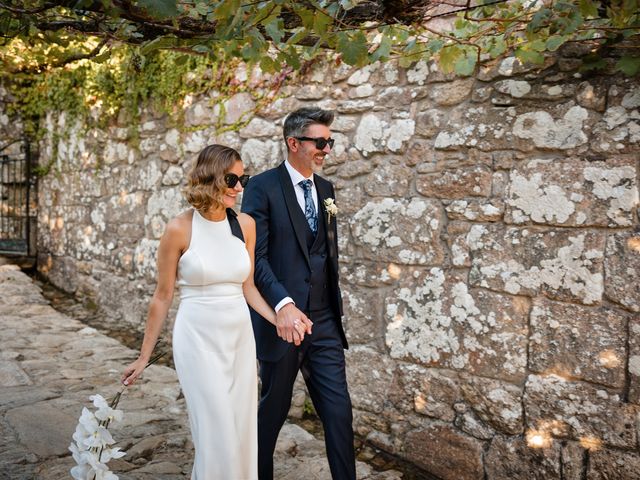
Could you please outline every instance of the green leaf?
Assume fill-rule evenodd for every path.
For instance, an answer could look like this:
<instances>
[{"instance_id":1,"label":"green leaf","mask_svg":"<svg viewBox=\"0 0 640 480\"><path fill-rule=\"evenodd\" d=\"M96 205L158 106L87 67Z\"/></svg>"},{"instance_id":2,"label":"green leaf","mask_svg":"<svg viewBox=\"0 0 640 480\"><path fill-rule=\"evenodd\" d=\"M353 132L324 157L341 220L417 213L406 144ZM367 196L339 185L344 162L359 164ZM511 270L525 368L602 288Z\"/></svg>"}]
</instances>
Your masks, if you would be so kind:
<instances>
[{"instance_id":1,"label":"green leaf","mask_svg":"<svg viewBox=\"0 0 640 480\"><path fill-rule=\"evenodd\" d=\"M295 32L286 42L286 44L291 45L295 45L299 43L300 41L308 36L308 32L305 28L301 27L298 27L298 28L291 31Z\"/></svg>"},{"instance_id":2,"label":"green leaf","mask_svg":"<svg viewBox=\"0 0 640 480\"><path fill-rule=\"evenodd\" d=\"M440 52L439 58L439 62L441 69L444 73L452 73L454 70L454 66L463 53L462 49L456 45L448 45L443 48Z\"/></svg>"},{"instance_id":3,"label":"green leaf","mask_svg":"<svg viewBox=\"0 0 640 480\"><path fill-rule=\"evenodd\" d=\"M382 35L380 43L374 52L371 54L370 59L372 63L379 60L384 61L388 60L391 52L392 44L391 40L387 35Z\"/></svg>"},{"instance_id":4,"label":"green leaf","mask_svg":"<svg viewBox=\"0 0 640 480\"><path fill-rule=\"evenodd\" d=\"M523 63L529 63L536 64L540 65L544 63L544 56L542 53L532 50L528 50L520 47L515 50L515 56Z\"/></svg>"},{"instance_id":5,"label":"green leaf","mask_svg":"<svg viewBox=\"0 0 640 480\"><path fill-rule=\"evenodd\" d=\"M368 55L367 42L366 37L362 31L358 31L354 33L342 32L338 33L338 42L337 46L338 50L342 55L343 60L350 65L362 65L366 60Z\"/></svg>"},{"instance_id":6,"label":"green leaf","mask_svg":"<svg viewBox=\"0 0 640 480\"><path fill-rule=\"evenodd\" d=\"M208 5L206 3L202 2L198 2L195 7L195 9L200 15L205 16L209 13L210 9Z\"/></svg>"},{"instance_id":7,"label":"green leaf","mask_svg":"<svg viewBox=\"0 0 640 480\"><path fill-rule=\"evenodd\" d=\"M464 76L468 76L474 73L477 60L477 57L473 51L468 51L456 61L455 60L454 66L454 70L456 74Z\"/></svg>"},{"instance_id":8,"label":"green leaf","mask_svg":"<svg viewBox=\"0 0 640 480\"><path fill-rule=\"evenodd\" d=\"M282 52L278 55L278 59L281 64L284 63L288 65L295 70L299 69L301 65L300 60L298 53L296 49L292 47Z\"/></svg>"},{"instance_id":9,"label":"green leaf","mask_svg":"<svg viewBox=\"0 0 640 480\"><path fill-rule=\"evenodd\" d=\"M174 17L178 15L178 8L177 10L176 0L138 0L137 6L143 9L151 16L156 19L162 20Z\"/></svg>"},{"instance_id":10,"label":"green leaf","mask_svg":"<svg viewBox=\"0 0 640 480\"><path fill-rule=\"evenodd\" d=\"M214 12L215 18L219 20L227 20L234 16L239 9L240 11L240 0L225 0L217 2Z\"/></svg>"},{"instance_id":11,"label":"green leaf","mask_svg":"<svg viewBox=\"0 0 640 480\"><path fill-rule=\"evenodd\" d=\"M537 52L544 52L546 49L546 43L544 39L538 39L528 43L527 49L533 50Z\"/></svg>"},{"instance_id":12,"label":"green leaf","mask_svg":"<svg viewBox=\"0 0 640 480\"><path fill-rule=\"evenodd\" d=\"M172 37L165 36L163 37L159 37L143 45L141 49L141 54L145 55L152 51L164 48L168 48L175 47L179 43L179 39Z\"/></svg>"},{"instance_id":13,"label":"green leaf","mask_svg":"<svg viewBox=\"0 0 640 480\"><path fill-rule=\"evenodd\" d=\"M202 44L199 44L192 47L190 49L198 53L208 53L212 50L207 46Z\"/></svg>"},{"instance_id":14,"label":"green leaf","mask_svg":"<svg viewBox=\"0 0 640 480\"><path fill-rule=\"evenodd\" d=\"M284 21L280 18L275 17L269 23L265 25L265 30L268 35L272 38L275 43L280 43L284 35Z\"/></svg>"},{"instance_id":15,"label":"green leaf","mask_svg":"<svg viewBox=\"0 0 640 480\"><path fill-rule=\"evenodd\" d=\"M551 35L546 41L546 49L549 51L555 51L562 45L566 42L567 38L567 37L559 35Z\"/></svg>"},{"instance_id":16,"label":"green leaf","mask_svg":"<svg viewBox=\"0 0 640 480\"><path fill-rule=\"evenodd\" d=\"M274 61L269 55L263 55L260 61L260 67L263 72L267 73L271 73L276 72L280 70L280 66L278 62Z\"/></svg>"},{"instance_id":17,"label":"green leaf","mask_svg":"<svg viewBox=\"0 0 640 480\"><path fill-rule=\"evenodd\" d=\"M579 8L581 13L584 17L599 18L598 8L601 6L600 2L595 1L591 0L579 0Z\"/></svg>"},{"instance_id":18,"label":"green leaf","mask_svg":"<svg viewBox=\"0 0 640 480\"><path fill-rule=\"evenodd\" d=\"M110 58L111 58L111 52L108 48L105 52L96 56L91 59L92 62L100 64L103 63Z\"/></svg>"},{"instance_id":19,"label":"green leaf","mask_svg":"<svg viewBox=\"0 0 640 480\"><path fill-rule=\"evenodd\" d=\"M177 57L176 57L174 61L175 65L180 66L184 65L190 58L190 56L185 54L184 54Z\"/></svg>"},{"instance_id":20,"label":"green leaf","mask_svg":"<svg viewBox=\"0 0 640 480\"><path fill-rule=\"evenodd\" d=\"M550 9L546 8L542 8L535 13L532 18L527 27L527 29L531 31L535 31L540 28L542 24L548 20L552 13Z\"/></svg>"},{"instance_id":21,"label":"green leaf","mask_svg":"<svg viewBox=\"0 0 640 480\"><path fill-rule=\"evenodd\" d=\"M496 58L500 56L505 53L507 49L507 45L505 41L502 37L496 37L493 41L487 51L492 58Z\"/></svg>"},{"instance_id":22,"label":"green leaf","mask_svg":"<svg viewBox=\"0 0 640 480\"><path fill-rule=\"evenodd\" d=\"M309 30L313 29L314 15L314 11L304 8L295 8L295 12L301 20L304 27Z\"/></svg>"},{"instance_id":23,"label":"green leaf","mask_svg":"<svg viewBox=\"0 0 640 480\"><path fill-rule=\"evenodd\" d=\"M333 20L332 18L320 11L317 11L315 14L312 29L314 34L322 36L328 31L328 27L332 24Z\"/></svg>"},{"instance_id":24,"label":"green leaf","mask_svg":"<svg viewBox=\"0 0 640 480\"><path fill-rule=\"evenodd\" d=\"M640 57L622 56L616 64L616 69L622 71L625 75L632 76L637 75L640 71Z\"/></svg>"},{"instance_id":25,"label":"green leaf","mask_svg":"<svg viewBox=\"0 0 640 480\"><path fill-rule=\"evenodd\" d=\"M443 48L444 44L445 43L441 40L436 38L437 39L431 39L427 44L427 48L432 54L436 54L437 53Z\"/></svg>"}]
</instances>

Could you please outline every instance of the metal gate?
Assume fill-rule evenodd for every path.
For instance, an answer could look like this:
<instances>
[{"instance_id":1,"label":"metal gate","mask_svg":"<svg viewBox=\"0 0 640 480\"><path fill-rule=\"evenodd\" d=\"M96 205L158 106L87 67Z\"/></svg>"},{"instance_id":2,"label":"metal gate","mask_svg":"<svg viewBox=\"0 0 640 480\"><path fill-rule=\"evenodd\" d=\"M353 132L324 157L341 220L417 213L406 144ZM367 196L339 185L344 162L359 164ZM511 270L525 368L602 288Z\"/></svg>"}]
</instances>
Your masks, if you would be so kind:
<instances>
[{"instance_id":1,"label":"metal gate","mask_svg":"<svg viewBox=\"0 0 640 480\"><path fill-rule=\"evenodd\" d=\"M36 181L37 177L32 170L32 160L29 142L24 140L19 149L15 149L15 153L0 154L0 255L31 256L35 254L35 237Z\"/></svg>"}]
</instances>

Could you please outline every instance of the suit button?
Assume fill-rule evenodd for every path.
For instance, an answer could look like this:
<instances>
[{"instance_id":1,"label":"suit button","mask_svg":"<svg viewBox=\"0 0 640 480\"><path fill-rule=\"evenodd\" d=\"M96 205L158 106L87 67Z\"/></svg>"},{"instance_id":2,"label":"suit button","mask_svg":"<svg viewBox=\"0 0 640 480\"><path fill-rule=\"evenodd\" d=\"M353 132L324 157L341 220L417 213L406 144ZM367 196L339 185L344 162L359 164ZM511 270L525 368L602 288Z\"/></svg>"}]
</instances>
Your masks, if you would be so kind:
<instances>
[{"instance_id":1,"label":"suit button","mask_svg":"<svg viewBox=\"0 0 640 480\"><path fill-rule=\"evenodd\" d=\"M304 281L305 283L309 283L309 279L307 278L305 278Z\"/></svg>"}]
</instances>

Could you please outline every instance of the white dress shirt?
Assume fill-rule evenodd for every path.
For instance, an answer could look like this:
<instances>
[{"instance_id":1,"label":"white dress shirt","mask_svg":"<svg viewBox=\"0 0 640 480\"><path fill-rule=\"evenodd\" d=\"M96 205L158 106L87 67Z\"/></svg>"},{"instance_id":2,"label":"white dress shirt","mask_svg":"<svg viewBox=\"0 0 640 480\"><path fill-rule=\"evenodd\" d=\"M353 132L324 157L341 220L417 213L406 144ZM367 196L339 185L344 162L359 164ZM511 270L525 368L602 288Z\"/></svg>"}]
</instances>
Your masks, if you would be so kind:
<instances>
[{"instance_id":1,"label":"white dress shirt","mask_svg":"<svg viewBox=\"0 0 640 480\"><path fill-rule=\"evenodd\" d=\"M307 179L312 181L312 187L311 191L315 210L317 216L318 210L318 196L314 181L314 177L313 173L309 178L304 177L301 173L294 169L292 165L285 159L285 166L288 172L292 182L297 201L303 213L305 210L304 189L299 184L299 182ZM278 312L281 308L289 303L294 303L292 298L288 297L284 297L275 307L275 311Z\"/></svg>"},{"instance_id":2,"label":"white dress shirt","mask_svg":"<svg viewBox=\"0 0 640 480\"><path fill-rule=\"evenodd\" d=\"M294 169L289 162L285 159L285 166L291 179L299 206L304 214L305 210L304 189L298 183L304 180L311 180L312 184L312 189L311 189L316 215L318 211L318 195L315 186L313 173L310 178L304 177L301 173Z\"/></svg>"}]
</instances>

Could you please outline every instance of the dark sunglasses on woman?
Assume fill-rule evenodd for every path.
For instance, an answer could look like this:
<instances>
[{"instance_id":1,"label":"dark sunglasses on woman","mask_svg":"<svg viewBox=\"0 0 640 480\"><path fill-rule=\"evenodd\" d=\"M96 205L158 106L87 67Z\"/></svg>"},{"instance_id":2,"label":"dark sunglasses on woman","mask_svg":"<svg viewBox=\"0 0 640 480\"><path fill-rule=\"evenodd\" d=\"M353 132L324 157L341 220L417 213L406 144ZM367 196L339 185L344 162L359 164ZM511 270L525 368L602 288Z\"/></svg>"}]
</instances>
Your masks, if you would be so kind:
<instances>
[{"instance_id":1,"label":"dark sunglasses on woman","mask_svg":"<svg viewBox=\"0 0 640 480\"><path fill-rule=\"evenodd\" d=\"M234 188L239 181L243 189L247 185L250 175L243 175L239 176L233 173L229 173L224 176L225 182L228 188Z\"/></svg>"},{"instance_id":2,"label":"dark sunglasses on woman","mask_svg":"<svg viewBox=\"0 0 640 480\"><path fill-rule=\"evenodd\" d=\"M334 145L335 139L331 138L326 139L322 137L293 137L300 141L311 141L315 143L315 147L319 150L323 150L328 144L331 150Z\"/></svg>"}]
</instances>

